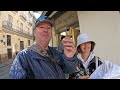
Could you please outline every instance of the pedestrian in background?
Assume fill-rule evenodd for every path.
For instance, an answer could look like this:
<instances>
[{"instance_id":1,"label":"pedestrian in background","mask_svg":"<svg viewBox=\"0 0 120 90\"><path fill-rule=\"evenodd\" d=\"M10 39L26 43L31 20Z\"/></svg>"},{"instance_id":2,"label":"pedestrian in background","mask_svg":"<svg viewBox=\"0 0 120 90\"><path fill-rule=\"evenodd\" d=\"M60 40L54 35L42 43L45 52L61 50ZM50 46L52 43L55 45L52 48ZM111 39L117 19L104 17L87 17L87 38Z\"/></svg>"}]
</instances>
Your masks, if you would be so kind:
<instances>
[{"instance_id":1,"label":"pedestrian in background","mask_svg":"<svg viewBox=\"0 0 120 90\"><path fill-rule=\"evenodd\" d=\"M69 79L88 79L90 75L94 72L97 67L102 64L102 63L99 57L97 55L96 57L93 51L95 46L95 42L91 39L90 38L88 35L89 34L83 33L81 34L77 37L77 51L78 55L77 56L79 60L78 67L77 65L76 69L75 73L74 73L70 75L69 74Z\"/></svg>"},{"instance_id":2,"label":"pedestrian in background","mask_svg":"<svg viewBox=\"0 0 120 90\"><path fill-rule=\"evenodd\" d=\"M40 16L36 22L34 30L35 40L35 41L32 45L25 49L19 52L16 57L12 65L10 70L9 77L11 79L65 79L65 73L68 74L70 74L74 72L77 64L78 62L77 55L74 53L76 53L76 49L73 43L73 42L70 37L65 37L62 41L62 43L64 47L64 53L62 54L59 52L54 48L49 46L49 43L52 36L52 28L54 23L48 18L44 16Z\"/></svg>"}]
</instances>

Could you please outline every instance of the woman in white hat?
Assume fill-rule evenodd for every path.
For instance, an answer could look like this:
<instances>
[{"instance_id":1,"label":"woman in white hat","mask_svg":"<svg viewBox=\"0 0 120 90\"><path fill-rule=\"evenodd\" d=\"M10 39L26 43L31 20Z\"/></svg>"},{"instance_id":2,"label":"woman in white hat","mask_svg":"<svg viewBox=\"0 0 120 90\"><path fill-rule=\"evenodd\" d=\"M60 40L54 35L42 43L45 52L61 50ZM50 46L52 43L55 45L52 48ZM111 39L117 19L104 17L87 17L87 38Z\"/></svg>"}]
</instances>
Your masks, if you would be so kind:
<instances>
[{"instance_id":1,"label":"woman in white hat","mask_svg":"<svg viewBox=\"0 0 120 90\"><path fill-rule=\"evenodd\" d=\"M91 41L90 37L85 33L81 34L77 37L77 50L78 54L77 56L79 60L79 63L77 67L76 66L76 70L75 73L74 73L70 75L68 76L70 76L69 79L74 79L72 78L77 79L85 79L89 78L89 77L95 70L101 63L102 65L102 62L101 62L99 57L94 55L93 49L94 50L95 43L92 39Z\"/></svg>"}]
</instances>

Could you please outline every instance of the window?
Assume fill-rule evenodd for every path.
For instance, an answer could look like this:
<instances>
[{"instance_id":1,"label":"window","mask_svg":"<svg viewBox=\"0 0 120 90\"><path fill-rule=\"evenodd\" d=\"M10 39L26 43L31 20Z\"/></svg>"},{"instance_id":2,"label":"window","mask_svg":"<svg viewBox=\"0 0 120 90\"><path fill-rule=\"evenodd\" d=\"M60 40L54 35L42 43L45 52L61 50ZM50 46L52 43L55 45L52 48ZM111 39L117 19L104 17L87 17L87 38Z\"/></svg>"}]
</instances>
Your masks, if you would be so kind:
<instances>
[{"instance_id":1,"label":"window","mask_svg":"<svg viewBox=\"0 0 120 90\"><path fill-rule=\"evenodd\" d=\"M20 50L23 50L24 48L24 41L20 41Z\"/></svg>"},{"instance_id":2,"label":"window","mask_svg":"<svg viewBox=\"0 0 120 90\"><path fill-rule=\"evenodd\" d=\"M28 46L30 46L30 40L28 40Z\"/></svg>"},{"instance_id":3,"label":"window","mask_svg":"<svg viewBox=\"0 0 120 90\"><path fill-rule=\"evenodd\" d=\"M13 21L13 17L12 16L8 14L8 22L12 23Z\"/></svg>"},{"instance_id":4,"label":"window","mask_svg":"<svg viewBox=\"0 0 120 90\"><path fill-rule=\"evenodd\" d=\"M23 31L23 24L21 22L20 27L20 31Z\"/></svg>"},{"instance_id":5,"label":"window","mask_svg":"<svg viewBox=\"0 0 120 90\"><path fill-rule=\"evenodd\" d=\"M18 31L19 27L19 20L17 20L17 26L16 28Z\"/></svg>"},{"instance_id":6,"label":"window","mask_svg":"<svg viewBox=\"0 0 120 90\"><path fill-rule=\"evenodd\" d=\"M20 18L21 16L22 20L26 21L26 19L27 19L24 11L21 11L20 14Z\"/></svg>"},{"instance_id":7,"label":"window","mask_svg":"<svg viewBox=\"0 0 120 90\"><path fill-rule=\"evenodd\" d=\"M28 34L30 34L30 29L28 27Z\"/></svg>"},{"instance_id":8,"label":"window","mask_svg":"<svg viewBox=\"0 0 120 90\"><path fill-rule=\"evenodd\" d=\"M13 17L12 16L8 14L8 18L7 25L9 28L12 28Z\"/></svg>"},{"instance_id":9,"label":"window","mask_svg":"<svg viewBox=\"0 0 120 90\"><path fill-rule=\"evenodd\" d=\"M11 46L11 36L9 35L7 35L7 46Z\"/></svg>"}]
</instances>

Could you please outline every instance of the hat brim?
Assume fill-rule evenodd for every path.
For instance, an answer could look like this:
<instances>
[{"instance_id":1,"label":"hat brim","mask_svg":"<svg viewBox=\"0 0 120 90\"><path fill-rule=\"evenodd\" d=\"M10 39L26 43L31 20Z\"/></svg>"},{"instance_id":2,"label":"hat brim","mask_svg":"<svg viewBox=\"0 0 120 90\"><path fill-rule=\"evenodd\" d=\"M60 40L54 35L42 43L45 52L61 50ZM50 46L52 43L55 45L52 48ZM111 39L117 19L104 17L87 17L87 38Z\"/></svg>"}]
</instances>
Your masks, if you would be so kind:
<instances>
[{"instance_id":1,"label":"hat brim","mask_svg":"<svg viewBox=\"0 0 120 90\"><path fill-rule=\"evenodd\" d=\"M77 46L77 47L82 44L84 43L91 42L92 45L93 43L94 47L96 43L94 41L90 40L86 41L85 41L81 43L78 45Z\"/></svg>"}]
</instances>

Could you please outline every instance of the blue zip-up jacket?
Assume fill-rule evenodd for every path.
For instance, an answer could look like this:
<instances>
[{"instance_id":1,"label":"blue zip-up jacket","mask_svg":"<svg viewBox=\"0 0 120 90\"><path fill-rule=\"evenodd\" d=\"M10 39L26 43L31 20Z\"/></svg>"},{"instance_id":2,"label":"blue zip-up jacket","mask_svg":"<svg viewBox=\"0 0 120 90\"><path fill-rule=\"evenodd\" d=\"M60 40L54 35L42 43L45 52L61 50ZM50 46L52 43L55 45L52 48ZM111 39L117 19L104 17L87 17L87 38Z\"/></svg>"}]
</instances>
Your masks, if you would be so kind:
<instances>
[{"instance_id":1,"label":"blue zip-up jacket","mask_svg":"<svg viewBox=\"0 0 120 90\"><path fill-rule=\"evenodd\" d=\"M77 56L76 55L72 58L67 58L64 54L60 54L55 48L49 47L49 51L50 51L55 61L56 59L57 63L53 62L51 62L51 60L47 57L42 56L41 54L35 51L30 49L30 48L25 49L18 53L11 67L9 75L9 79L65 79L65 73L68 74L70 74L74 72L78 62Z\"/></svg>"}]
</instances>

